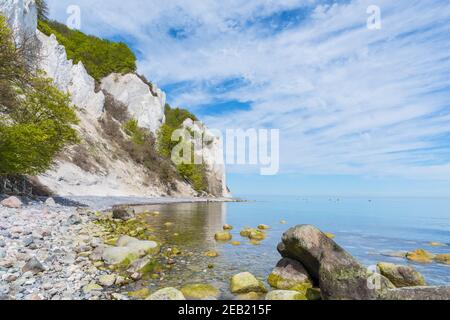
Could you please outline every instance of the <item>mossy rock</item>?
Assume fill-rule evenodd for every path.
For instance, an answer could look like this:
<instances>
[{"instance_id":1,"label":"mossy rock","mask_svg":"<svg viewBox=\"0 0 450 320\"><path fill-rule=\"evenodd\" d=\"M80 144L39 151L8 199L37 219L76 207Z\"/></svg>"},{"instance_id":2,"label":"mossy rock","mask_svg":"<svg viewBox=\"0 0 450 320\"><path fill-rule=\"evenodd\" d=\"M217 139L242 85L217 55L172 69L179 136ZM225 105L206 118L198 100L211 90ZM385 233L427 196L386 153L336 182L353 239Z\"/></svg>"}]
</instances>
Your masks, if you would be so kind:
<instances>
[{"instance_id":1,"label":"mossy rock","mask_svg":"<svg viewBox=\"0 0 450 320\"><path fill-rule=\"evenodd\" d=\"M270 228L270 226L264 224L260 224L259 226L258 224L258 229L263 230L269 230Z\"/></svg>"},{"instance_id":2,"label":"mossy rock","mask_svg":"<svg viewBox=\"0 0 450 320\"><path fill-rule=\"evenodd\" d=\"M105 263L109 265L128 265L139 258L140 256L132 250L130 248L124 247L107 247L109 248L105 248L102 254L102 258Z\"/></svg>"},{"instance_id":3,"label":"mossy rock","mask_svg":"<svg viewBox=\"0 0 450 320\"><path fill-rule=\"evenodd\" d=\"M307 291L313 287L313 282L308 273L301 263L295 260L284 258L279 261L277 265L268 278L268 282L270 286L276 289L283 290L290 290L297 291L305 295Z\"/></svg>"},{"instance_id":4,"label":"mossy rock","mask_svg":"<svg viewBox=\"0 0 450 320\"><path fill-rule=\"evenodd\" d=\"M86 294L88 294L94 291L102 291L103 289L104 288L94 282L92 282L87 285L83 287L83 292Z\"/></svg>"},{"instance_id":5,"label":"mossy rock","mask_svg":"<svg viewBox=\"0 0 450 320\"><path fill-rule=\"evenodd\" d=\"M439 254L441 255L436 255L434 259L438 263L450 265L450 254Z\"/></svg>"},{"instance_id":6,"label":"mossy rock","mask_svg":"<svg viewBox=\"0 0 450 320\"><path fill-rule=\"evenodd\" d=\"M412 252L408 252L405 257L409 260L419 263L431 263L435 256L431 253L423 249L419 249Z\"/></svg>"},{"instance_id":7,"label":"mossy rock","mask_svg":"<svg viewBox=\"0 0 450 320\"><path fill-rule=\"evenodd\" d=\"M336 237L333 233L325 232L324 234L330 239L335 239Z\"/></svg>"},{"instance_id":8,"label":"mossy rock","mask_svg":"<svg viewBox=\"0 0 450 320\"><path fill-rule=\"evenodd\" d=\"M240 231L240 235L243 237L249 238L250 235L253 230L256 230L253 228L244 228L244 229Z\"/></svg>"},{"instance_id":9,"label":"mossy rock","mask_svg":"<svg viewBox=\"0 0 450 320\"><path fill-rule=\"evenodd\" d=\"M266 296L266 300L279 300L283 301L298 300L307 300L306 295L301 293L297 291L287 290L276 290L269 292Z\"/></svg>"},{"instance_id":10,"label":"mossy rock","mask_svg":"<svg viewBox=\"0 0 450 320\"><path fill-rule=\"evenodd\" d=\"M425 286L426 284L424 277L418 272L413 268L409 266L396 265L391 263L379 263L377 266L380 273L382 275L392 282L397 288L419 286Z\"/></svg>"},{"instance_id":11,"label":"mossy rock","mask_svg":"<svg viewBox=\"0 0 450 320\"><path fill-rule=\"evenodd\" d=\"M265 239L268 236L265 233L259 230L254 229L254 230L251 231L249 237L252 240L261 241Z\"/></svg>"},{"instance_id":12,"label":"mossy rock","mask_svg":"<svg viewBox=\"0 0 450 320\"><path fill-rule=\"evenodd\" d=\"M169 287L157 291L149 296L146 300L186 300L182 292L176 289L176 288Z\"/></svg>"},{"instance_id":13,"label":"mossy rock","mask_svg":"<svg viewBox=\"0 0 450 320\"><path fill-rule=\"evenodd\" d=\"M234 241L230 242L231 245L236 246L240 246L241 244L241 242L237 241Z\"/></svg>"},{"instance_id":14,"label":"mossy rock","mask_svg":"<svg viewBox=\"0 0 450 320\"><path fill-rule=\"evenodd\" d=\"M223 226L223 230L226 231L233 230L233 226L229 225L230 224L226 224Z\"/></svg>"},{"instance_id":15,"label":"mossy rock","mask_svg":"<svg viewBox=\"0 0 450 320\"><path fill-rule=\"evenodd\" d=\"M258 280L255 276L248 272L244 272L233 276L230 283L231 292L235 294L241 294L245 293L254 292L266 293L267 291L262 281Z\"/></svg>"},{"instance_id":16,"label":"mossy rock","mask_svg":"<svg viewBox=\"0 0 450 320\"><path fill-rule=\"evenodd\" d=\"M213 300L217 299L220 295L220 291L211 285L207 284L190 284L185 286L180 290L187 299L204 300Z\"/></svg>"},{"instance_id":17,"label":"mossy rock","mask_svg":"<svg viewBox=\"0 0 450 320\"><path fill-rule=\"evenodd\" d=\"M214 258L219 256L219 253L217 251L213 250L205 252L205 254L204 255L208 257Z\"/></svg>"},{"instance_id":18,"label":"mossy rock","mask_svg":"<svg viewBox=\"0 0 450 320\"><path fill-rule=\"evenodd\" d=\"M215 235L215 240L218 241L228 241L232 239L232 235L229 232L225 231L220 231L222 232L217 232Z\"/></svg>"},{"instance_id":19,"label":"mossy rock","mask_svg":"<svg viewBox=\"0 0 450 320\"><path fill-rule=\"evenodd\" d=\"M255 292L248 292L250 293L240 294L236 295L235 299L238 300L264 300L265 298L265 293Z\"/></svg>"},{"instance_id":20,"label":"mossy rock","mask_svg":"<svg viewBox=\"0 0 450 320\"><path fill-rule=\"evenodd\" d=\"M150 291L148 288L144 288L139 290L128 292L128 296L132 298L139 299L145 299L150 295Z\"/></svg>"}]
</instances>

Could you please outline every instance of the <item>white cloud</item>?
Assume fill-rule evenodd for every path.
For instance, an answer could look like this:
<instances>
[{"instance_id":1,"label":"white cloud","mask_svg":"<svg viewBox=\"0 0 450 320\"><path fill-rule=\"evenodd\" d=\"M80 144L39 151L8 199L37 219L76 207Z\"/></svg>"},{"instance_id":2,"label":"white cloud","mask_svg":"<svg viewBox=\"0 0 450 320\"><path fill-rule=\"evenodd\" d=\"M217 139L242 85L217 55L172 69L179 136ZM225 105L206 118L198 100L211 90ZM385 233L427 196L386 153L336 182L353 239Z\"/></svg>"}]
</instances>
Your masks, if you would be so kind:
<instances>
[{"instance_id":1,"label":"white cloud","mask_svg":"<svg viewBox=\"0 0 450 320\"><path fill-rule=\"evenodd\" d=\"M175 103L194 108L220 99L252 102L251 110L206 117L209 126L248 128L258 126L271 126L282 129L282 159L283 168L299 172L339 174L396 175L446 179L450 180L450 118L450 5L449 1L383 0L375 1L382 11L382 29L377 31L366 29L367 9L374 1L355 0L332 5L304 0L267 1L251 0L216 1L196 0L141 1L135 0L122 1L50 0L53 16L63 19L65 8L68 4L77 3L82 7L83 30L103 36L132 35L135 46L145 57L139 63L140 70L153 80L163 85L181 82L189 83L188 90L178 92L171 98ZM269 25L258 23L259 19L281 11L300 7L308 7L308 16L299 23L277 32L270 32ZM246 85L218 94L213 88L218 83L231 78L244 78ZM187 37L182 40L173 39L167 32L172 29L181 30Z\"/></svg>"}]
</instances>

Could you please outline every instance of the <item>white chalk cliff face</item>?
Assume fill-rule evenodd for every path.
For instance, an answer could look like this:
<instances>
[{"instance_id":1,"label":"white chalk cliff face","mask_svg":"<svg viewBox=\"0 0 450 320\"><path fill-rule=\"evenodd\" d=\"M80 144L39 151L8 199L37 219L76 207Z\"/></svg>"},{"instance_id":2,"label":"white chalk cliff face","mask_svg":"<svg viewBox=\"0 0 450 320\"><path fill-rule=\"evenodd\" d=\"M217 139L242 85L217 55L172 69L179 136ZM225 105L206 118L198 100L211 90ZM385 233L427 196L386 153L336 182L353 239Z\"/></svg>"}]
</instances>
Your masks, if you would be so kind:
<instances>
[{"instance_id":1,"label":"white chalk cliff face","mask_svg":"<svg viewBox=\"0 0 450 320\"><path fill-rule=\"evenodd\" d=\"M17 40L19 41L26 37L27 38L35 35L37 23L37 8L34 0L0 0L0 11L7 19L11 28L15 35Z\"/></svg>"},{"instance_id":2,"label":"white chalk cliff face","mask_svg":"<svg viewBox=\"0 0 450 320\"><path fill-rule=\"evenodd\" d=\"M60 45L54 36L49 37L37 30L37 12L34 0L0 0L0 13L6 16L16 35L35 35L41 46L40 67L52 78L59 89L70 94L72 102L76 107L80 123L77 128L81 141L81 145L72 147L59 156L51 170L38 177L39 181L55 193L64 196L74 195L83 196L133 196L142 197L165 196L193 196L197 194L190 185L184 181L175 181L175 190L168 190L167 184L161 181L144 167L130 160L115 142L106 138L99 121L105 116L104 108L105 96L102 91L96 92L96 81L89 75L82 63L75 64L67 58L65 48ZM156 134L161 125L165 122L164 109L166 98L164 93L154 85L150 85L134 74L113 74L102 80L100 87L126 106L130 115L137 120L140 126ZM211 193L217 196L224 196L228 195L225 183L225 167L216 163L222 163L222 154L218 148L220 144L214 141L206 150ZM79 166L80 150L84 150L86 161L90 163L87 169ZM207 130L204 126L198 130Z\"/></svg>"},{"instance_id":3,"label":"white chalk cliff face","mask_svg":"<svg viewBox=\"0 0 450 320\"><path fill-rule=\"evenodd\" d=\"M164 108L166 101L166 96L161 90L155 87L151 88L145 83L135 74L128 74L124 75L116 74L112 74L102 80L101 87L113 96L117 100L128 106L128 110L131 116L137 120L140 127L149 129L155 134L165 121Z\"/></svg>"}]
</instances>

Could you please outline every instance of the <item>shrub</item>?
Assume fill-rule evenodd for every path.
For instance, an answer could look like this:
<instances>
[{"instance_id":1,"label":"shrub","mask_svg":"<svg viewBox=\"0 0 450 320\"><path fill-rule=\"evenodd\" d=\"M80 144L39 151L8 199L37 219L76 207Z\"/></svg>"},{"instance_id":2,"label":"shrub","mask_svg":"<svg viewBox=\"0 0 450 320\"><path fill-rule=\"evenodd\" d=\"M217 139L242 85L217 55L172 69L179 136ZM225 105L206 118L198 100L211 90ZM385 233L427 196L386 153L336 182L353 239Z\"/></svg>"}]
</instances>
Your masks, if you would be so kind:
<instances>
[{"instance_id":1,"label":"shrub","mask_svg":"<svg viewBox=\"0 0 450 320\"><path fill-rule=\"evenodd\" d=\"M68 58L77 63L81 61L90 75L98 81L112 73L127 73L136 71L136 58L134 54L126 44L119 42L114 42L87 35L77 30L71 30L66 26L57 22L40 20L38 26L40 31L49 36L54 33L59 43L65 47Z\"/></svg>"},{"instance_id":2,"label":"shrub","mask_svg":"<svg viewBox=\"0 0 450 320\"><path fill-rule=\"evenodd\" d=\"M44 77L42 73L29 68L23 48L18 48L13 40L11 32L4 17L0 16L0 69L1 73L0 82L2 94L0 100L0 175L28 174L32 175L41 173L47 170L51 164L55 155L68 144L77 142L77 135L72 125L77 124L78 120L71 104L69 96L58 90L53 84L52 80ZM4 91L8 95L3 95Z\"/></svg>"}]
</instances>

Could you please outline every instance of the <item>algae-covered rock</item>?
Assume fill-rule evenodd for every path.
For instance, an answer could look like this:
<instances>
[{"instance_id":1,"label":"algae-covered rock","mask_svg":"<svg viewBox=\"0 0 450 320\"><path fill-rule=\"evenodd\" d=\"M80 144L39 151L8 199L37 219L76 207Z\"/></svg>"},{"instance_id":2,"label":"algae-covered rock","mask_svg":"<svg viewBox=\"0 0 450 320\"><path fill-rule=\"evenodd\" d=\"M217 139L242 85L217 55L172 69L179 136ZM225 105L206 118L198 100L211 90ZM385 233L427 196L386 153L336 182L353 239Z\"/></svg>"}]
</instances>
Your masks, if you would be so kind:
<instances>
[{"instance_id":1,"label":"algae-covered rock","mask_svg":"<svg viewBox=\"0 0 450 320\"><path fill-rule=\"evenodd\" d=\"M182 292L174 288L170 287L169 287L157 291L149 296L146 300L186 300Z\"/></svg>"},{"instance_id":2,"label":"algae-covered rock","mask_svg":"<svg viewBox=\"0 0 450 320\"><path fill-rule=\"evenodd\" d=\"M241 236L244 237L248 238L250 236L251 232L255 230L254 228L245 228L241 230L240 233Z\"/></svg>"},{"instance_id":3,"label":"algae-covered rock","mask_svg":"<svg viewBox=\"0 0 450 320\"><path fill-rule=\"evenodd\" d=\"M135 214L135 212L133 208L128 208L121 207L117 208L114 208L112 214L113 219L117 219L125 221L129 220L134 218Z\"/></svg>"},{"instance_id":4,"label":"algae-covered rock","mask_svg":"<svg viewBox=\"0 0 450 320\"><path fill-rule=\"evenodd\" d=\"M229 225L230 224L226 224L223 226L223 230L228 231L233 229L233 226Z\"/></svg>"},{"instance_id":5,"label":"algae-covered rock","mask_svg":"<svg viewBox=\"0 0 450 320\"><path fill-rule=\"evenodd\" d=\"M283 290L277 290L269 292L266 296L266 300L287 300L285 301L294 300L307 300L305 295L297 291Z\"/></svg>"},{"instance_id":6,"label":"algae-covered rock","mask_svg":"<svg viewBox=\"0 0 450 320\"><path fill-rule=\"evenodd\" d=\"M450 286L440 286L436 287L410 287L394 289L385 291L382 295L379 296L379 299L386 300L441 300L446 301L450 300Z\"/></svg>"},{"instance_id":7,"label":"algae-covered rock","mask_svg":"<svg viewBox=\"0 0 450 320\"><path fill-rule=\"evenodd\" d=\"M212 257L212 258L220 256L219 255L219 253L217 251L213 250L205 252L205 254L204 255L208 257Z\"/></svg>"},{"instance_id":8,"label":"algae-covered rock","mask_svg":"<svg viewBox=\"0 0 450 320\"><path fill-rule=\"evenodd\" d=\"M114 285L116 280L116 275L112 274L108 275L104 275L100 276L98 280L99 280L100 285L104 286L105 287L110 287Z\"/></svg>"},{"instance_id":9,"label":"algae-covered rock","mask_svg":"<svg viewBox=\"0 0 450 320\"><path fill-rule=\"evenodd\" d=\"M333 234L328 232L323 233L329 238L331 239L335 239L337 237Z\"/></svg>"},{"instance_id":10,"label":"algae-covered rock","mask_svg":"<svg viewBox=\"0 0 450 320\"><path fill-rule=\"evenodd\" d=\"M263 281L258 280L255 276L248 272L244 272L236 275L232 277L230 285L232 293L239 294L247 293L252 292L259 292L263 293L267 292L267 290L262 282Z\"/></svg>"},{"instance_id":11,"label":"algae-covered rock","mask_svg":"<svg viewBox=\"0 0 450 320\"><path fill-rule=\"evenodd\" d=\"M189 284L180 289L183 294L187 299L206 300L213 300L217 299L220 295L220 291L211 285L207 284Z\"/></svg>"},{"instance_id":12,"label":"algae-covered rock","mask_svg":"<svg viewBox=\"0 0 450 320\"><path fill-rule=\"evenodd\" d=\"M104 262L110 265L122 264L126 265L131 263L139 258L139 255L129 248L127 247L107 247L109 248L105 248L102 254L102 258Z\"/></svg>"},{"instance_id":13,"label":"algae-covered rock","mask_svg":"<svg viewBox=\"0 0 450 320\"><path fill-rule=\"evenodd\" d=\"M379 263L377 266L381 274L391 281L397 288L405 287L418 286L425 286L426 284L424 277L418 272L413 268L409 266L396 265L391 263Z\"/></svg>"},{"instance_id":14,"label":"algae-covered rock","mask_svg":"<svg viewBox=\"0 0 450 320\"><path fill-rule=\"evenodd\" d=\"M139 299L146 299L150 294L150 292L148 288L142 288L142 289L134 291L128 292L128 296L132 298Z\"/></svg>"},{"instance_id":15,"label":"algae-covered rock","mask_svg":"<svg viewBox=\"0 0 450 320\"><path fill-rule=\"evenodd\" d=\"M258 229L263 230L269 230L270 228L270 226L264 224L260 224L259 226L258 224Z\"/></svg>"},{"instance_id":16,"label":"algae-covered rock","mask_svg":"<svg viewBox=\"0 0 450 320\"><path fill-rule=\"evenodd\" d=\"M127 246L130 242L136 241L140 241L137 238L131 237L127 235L121 235L116 241L115 245L119 247L123 246Z\"/></svg>"},{"instance_id":17,"label":"algae-covered rock","mask_svg":"<svg viewBox=\"0 0 450 320\"><path fill-rule=\"evenodd\" d=\"M310 277L308 273L301 263L297 261L288 258L284 258L279 261L277 265L268 278L268 283L274 288L282 290L293 290L298 291L306 295L307 290L313 287L313 281Z\"/></svg>"},{"instance_id":18,"label":"algae-covered rock","mask_svg":"<svg viewBox=\"0 0 450 320\"><path fill-rule=\"evenodd\" d=\"M231 245L236 246L240 246L241 244L241 242L237 241L234 241L230 242Z\"/></svg>"},{"instance_id":19,"label":"algae-covered rock","mask_svg":"<svg viewBox=\"0 0 450 320\"><path fill-rule=\"evenodd\" d=\"M441 255L436 255L434 259L437 263L445 264L450 265L450 254L439 254Z\"/></svg>"},{"instance_id":20,"label":"algae-covered rock","mask_svg":"<svg viewBox=\"0 0 450 320\"><path fill-rule=\"evenodd\" d=\"M215 235L215 240L218 241L228 241L232 239L232 235L229 232L225 231L220 231L222 232L217 232Z\"/></svg>"},{"instance_id":21,"label":"algae-covered rock","mask_svg":"<svg viewBox=\"0 0 450 320\"><path fill-rule=\"evenodd\" d=\"M437 247L446 246L446 244L438 242L430 242L429 245L433 247Z\"/></svg>"},{"instance_id":22,"label":"algae-covered rock","mask_svg":"<svg viewBox=\"0 0 450 320\"><path fill-rule=\"evenodd\" d=\"M409 260L419 263L431 263L433 259L435 256L431 253L423 249L419 249L412 252L408 252L405 257Z\"/></svg>"},{"instance_id":23,"label":"algae-covered rock","mask_svg":"<svg viewBox=\"0 0 450 320\"><path fill-rule=\"evenodd\" d=\"M299 225L288 230L282 237L282 241L278 246L278 250L283 257L290 258L299 262L304 266L313 281L320 284L321 294L324 299L338 300L351 299L356 299L365 300L376 299L379 292L388 288L390 283L387 279L380 275L380 287L368 285L371 275L358 261L326 235L315 227L308 225Z\"/></svg>"},{"instance_id":24,"label":"algae-covered rock","mask_svg":"<svg viewBox=\"0 0 450 320\"><path fill-rule=\"evenodd\" d=\"M129 274L133 274L138 273L142 275L147 274L153 272L153 271L157 265L156 261L149 257L145 257L140 259L139 259L131 263L128 268L127 271Z\"/></svg>"},{"instance_id":25,"label":"algae-covered rock","mask_svg":"<svg viewBox=\"0 0 450 320\"><path fill-rule=\"evenodd\" d=\"M133 241L129 243L125 246L130 249L135 253L141 256L149 254L157 254L160 250L160 248L157 242L153 241L139 240L135 241Z\"/></svg>"},{"instance_id":26,"label":"algae-covered rock","mask_svg":"<svg viewBox=\"0 0 450 320\"><path fill-rule=\"evenodd\" d=\"M264 232L255 229L250 232L249 237L252 240L261 241L265 239L266 238L266 234Z\"/></svg>"},{"instance_id":27,"label":"algae-covered rock","mask_svg":"<svg viewBox=\"0 0 450 320\"><path fill-rule=\"evenodd\" d=\"M280 224L287 224L287 221L285 220L280 220Z\"/></svg>"}]
</instances>

